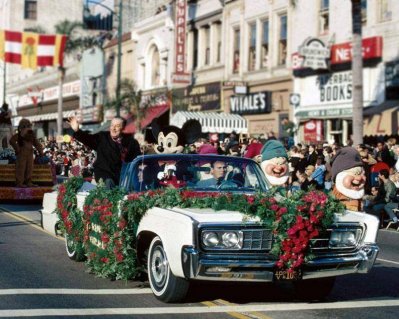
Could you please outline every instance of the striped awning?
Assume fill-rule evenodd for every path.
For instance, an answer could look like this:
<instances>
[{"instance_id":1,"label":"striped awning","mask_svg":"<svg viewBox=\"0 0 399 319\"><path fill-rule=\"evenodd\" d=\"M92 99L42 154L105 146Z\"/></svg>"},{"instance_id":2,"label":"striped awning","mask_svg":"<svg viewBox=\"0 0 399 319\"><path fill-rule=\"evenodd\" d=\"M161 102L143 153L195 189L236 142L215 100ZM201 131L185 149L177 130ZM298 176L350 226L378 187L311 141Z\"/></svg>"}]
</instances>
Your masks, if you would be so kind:
<instances>
[{"instance_id":1,"label":"striped awning","mask_svg":"<svg viewBox=\"0 0 399 319\"><path fill-rule=\"evenodd\" d=\"M33 122L48 121L57 119L58 115L57 111L53 113L47 113L30 116L21 117L21 116L16 117L14 120L17 124L22 118L25 118L29 120L29 121L33 123ZM71 110L69 111L64 111L63 114L63 118L65 119L75 115L76 110Z\"/></svg>"},{"instance_id":2,"label":"striped awning","mask_svg":"<svg viewBox=\"0 0 399 319\"><path fill-rule=\"evenodd\" d=\"M190 119L194 119L198 120L202 124L202 133L232 133L233 131L239 134L248 132L248 127L246 119L241 116L237 114L222 113L206 112L197 112L179 111L174 114L171 120L171 125L174 125L180 128Z\"/></svg>"}]
</instances>

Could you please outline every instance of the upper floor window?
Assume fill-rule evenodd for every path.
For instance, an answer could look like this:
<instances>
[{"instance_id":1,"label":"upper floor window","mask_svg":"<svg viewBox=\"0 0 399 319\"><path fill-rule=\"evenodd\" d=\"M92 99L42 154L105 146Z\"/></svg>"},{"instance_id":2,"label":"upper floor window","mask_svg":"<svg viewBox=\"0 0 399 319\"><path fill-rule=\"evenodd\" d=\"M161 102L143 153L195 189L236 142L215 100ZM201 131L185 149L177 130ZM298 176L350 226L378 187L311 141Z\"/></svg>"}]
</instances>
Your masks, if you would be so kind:
<instances>
[{"instance_id":1,"label":"upper floor window","mask_svg":"<svg viewBox=\"0 0 399 319\"><path fill-rule=\"evenodd\" d=\"M36 20L37 18L37 1L35 0L25 0L24 13L24 19Z\"/></svg>"},{"instance_id":2,"label":"upper floor window","mask_svg":"<svg viewBox=\"0 0 399 319\"><path fill-rule=\"evenodd\" d=\"M151 83L153 87L161 85L160 84L160 57L158 49L156 46L154 46L152 52L151 71Z\"/></svg>"},{"instance_id":3,"label":"upper floor window","mask_svg":"<svg viewBox=\"0 0 399 319\"><path fill-rule=\"evenodd\" d=\"M261 66L262 68L266 68L268 67L269 53L269 21L263 21L262 24L262 39L261 58Z\"/></svg>"},{"instance_id":4,"label":"upper floor window","mask_svg":"<svg viewBox=\"0 0 399 319\"><path fill-rule=\"evenodd\" d=\"M238 28L236 29L234 29L233 34L234 38L233 41L233 73L237 73L239 72L240 62L240 29Z\"/></svg>"},{"instance_id":5,"label":"upper floor window","mask_svg":"<svg viewBox=\"0 0 399 319\"><path fill-rule=\"evenodd\" d=\"M249 26L249 47L248 66L248 70L251 71L255 70L256 62L256 34L257 32L256 23L254 23Z\"/></svg>"},{"instance_id":6,"label":"upper floor window","mask_svg":"<svg viewBox=\"0 0 399 319\"><path fill-rule=\"evenodd\" d=\"M198 66L198 33L198 29L193 29L193 57L192 55L193 60L192 61L193 69L196 69Z\"/></svg>"},{"instance_id":7,"label":"upper floor window","mask_svg":"<svg viewBox=\"0 0 399 319\"><path fill-rule=\"evenodd\" d=\"M220 63L221 62L222 48L222 27L221 23L216 23L216 63Z\"/></svg>"},{"instance_id":8,"label":"upper floor window","mask_svg":"<svg viewBox=\"0 0 399 319\"><path fill-rule=\"evenodd\" d=\"M367 0L361 0L361 15L362 23L364 26L367 22Z\"/></svg>"},{"instance_id":9,"label":"upper floor window","mask_svg":"<svg viewBox=\"0 0 399 319\"><path fill-rule=\"evenodd\" d=\"M378 7L378 21L381 22L390 21L392 18L392 12L390 0L379 0Z\"/></svg>"},{"instance_id":10,"label":"upper floor window","mask_svg":"<svg viewBox=\"0 0 399 319\"><path fill-rule=\"evenodd\" d=\"M284 65L286 64L287 52L287 15L281 15L279 18L280 25L279 26L279 34L278 53L278 65Z\"/></svg>"},{"instance_id":11,"label":"upper floor window","mask_svg":"<svg viewBox=\"0 0 399 319\"><path fill-rule=\"evenodd\" d=\"M320 5L319 20L320 26L319 24L319 29L321 34L327 33L329 29L329 0L320 0Z\"/></svg>"},{"instance_id":12,"label":"upper floor window","mask_svg":"<svg viewBox=\"0 0 399 319\"><path fill-rule=\"evenodd\" d=\"M210 51L210 46L211 42L210 35L210 30L209 26L208 26L204 28L204 33L205 51L205 65L210 65L210 60L211 56Z\"/></svg>"}]
</instances>

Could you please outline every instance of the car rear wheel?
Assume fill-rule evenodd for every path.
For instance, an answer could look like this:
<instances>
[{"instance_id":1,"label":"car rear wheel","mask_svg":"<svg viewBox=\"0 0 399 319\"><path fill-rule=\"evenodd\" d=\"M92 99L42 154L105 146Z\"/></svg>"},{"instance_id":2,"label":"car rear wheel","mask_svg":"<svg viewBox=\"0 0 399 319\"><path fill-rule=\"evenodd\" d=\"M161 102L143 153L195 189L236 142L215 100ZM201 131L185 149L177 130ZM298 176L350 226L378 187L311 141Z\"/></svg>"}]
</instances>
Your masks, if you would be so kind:
<instances>
[{"instance_id":1,"label":"car rear wheel","mask_svg":"<svg viewBox=\"0 0 399 319\"><path fill-rule=\"evenodd\" d=\"M76 249L76 244L71 235L65 234L65 245L67 254L70 259L76 261L83 261L85 258L83 251L80 251Z\"/></svg>"},{"instance_id":2,"label":"car rear wheel","mask_svg":"<svg viewBox=\"0 0 399 319\"><path fill-rule=\"evenodd\" d=\"M185 279L174 276L170 269L169 263L161 240L157 235L152 241L149 249L147 266L150 285L153 292L157 299L167 302L178 302L185 298L187 294L189 286L189 282Z\"/></svg>"},{"instance_id":3,"label":"car rear wheel","mask_svg":"<svg viewBox=\"0 0 399 319\"><path fill-rule=\"evenodd\" d=\"M293 283L295 291L296 297L302 300L309 301L316 301L325 299L329 295L332 290L334 286L335 281L336 277L328 277L322 278L303 280L299 281Z\"/></svg>"}]
</instances>

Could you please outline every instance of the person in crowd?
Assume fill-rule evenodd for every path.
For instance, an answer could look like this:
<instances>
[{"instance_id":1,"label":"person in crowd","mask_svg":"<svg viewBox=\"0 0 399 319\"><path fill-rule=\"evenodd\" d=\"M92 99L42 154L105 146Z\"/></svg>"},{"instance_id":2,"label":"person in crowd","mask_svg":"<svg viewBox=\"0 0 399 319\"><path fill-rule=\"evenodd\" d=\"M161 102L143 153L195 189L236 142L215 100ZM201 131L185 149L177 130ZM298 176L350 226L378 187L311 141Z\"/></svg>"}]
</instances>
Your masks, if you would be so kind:
<instances>
[{"instance_id":1,"label":"person in crowd","mask_svg":"<svg viewBox=\"0 0 399 319\"><path fill-rule=\"evenodd\" d=\"M0 151L3 147L7 148L12 135L12 124L11 119L12 115L7 103L3 103L2 107L0 109Z\"/></svg>"},{"instance_id":2,"label":"person in crowd","mask_svg":"<svg viewBox=\"0 0 399 319\"><path fill-rule=\"evenodd\" d=\"M227 172L227 167L225 162L221 161L216 161L212 163L211 164L211 168L210 172L212 176L212 177L207 179L198 181L196 185L197 187L202 188L216 188L221 185Z\"/></svg>"},{"instance_id":3,"label":"person in crowd","mask_svg":"<svg viewBox=\"0 0 399 319\"><path fill-rule=\"evenodd\" d=\"M260 156L263 145L257 138L253 138L247 148L245 153L243 157L253 159L259 163L260 163L261 159L261 156Z\"/></svg>"},{"instance_id":4,"label":"person in crowd","mask_svg":"<svg viewBox=\"0 0 399 319\"><path fill-rule=\"evenodd\" d=\"M131 161L141 154L140 146L136 139L131 135L123 134L123 130L125 126L125 120L118 117L112 119L109 132L101 132L94 134L90 134L84 131L80 130L76 117L71 117L68 121L74 132L74 138L86 145L97 152L97 157L94 166L94 174L96 182L103 180L107 188L111 189L119 184L122 163Z\"/></svg>"},{"instance_id":5,"label":"person in crowd","mask_svg":"<svg viewBox=\"0 0 399 319\"><path fill-rule=\"evenodd\" d=\"M394 166L393 159L386 145L382 142L378 142L377 144L376 157L377 162L383 162L387 164L389 166Z\"/></svg>"},{"instance_id":6,"label":"person in crowd","mask_svg":"<svg viewBox=\"0 0 399 319\"><path fill-rule=\"evenodd\" d=\"M307 191L312 187L316 188L317 184L315 180L310 179L307 173L299 170L296 174L297 178L297 182L298 182L302 191Z\"/></svg>"},{"instance_id":7,"label":"person in crowd","mask_svg":"<svg viewBox=\"0 0 399 319\"><path fill-rule=\"evenodd\" d=\"M18 127L18 133L12 136L10 140L10 145L14 148L16 155L16 187L33 187L38 186L32 183L32 177L34 158L33 159L34 152L34 148L37 150L40 156L43 156L43 151L42 146L37 139L32 129L32 125L30 121L24 118L20 120Z\"/></svg>"},{"instance_id":8,"label":"person in crowd","mask_svg":"<svg viewBox=\"0 0 399 319\"><path fill-rule=\"evenodd\" d=\"M315 166L316 164L318 154L317 154L315 145L314 144L310 144L309 146L309 150L307 156L307 165L310 165Z\"/></svg>"},{"instance_id":9,"label":"person in crowd","mask_svg":"<svg viewBox=\"0 0 399 319\"><path fill-rule=\"evenodd\" d=\"M325 184L325 174L326 170L325 166L324 157L323 155L319 155L317 159L315 169L311 176L310 175L311 180L313 180L317 183L316 188L320 190L324 190Z\"/></svg>"},{"instance_id":10,"label":"person in crowd","mask_svg":"<svg viewBox=\"0 0 399 319\"><path fill-rule=\"evenodd\" d=\"M393 213L392 209L397 208L398 204L396 198L396 189L395 185L389 178L389 170L384 169L379 172L378 177L384 189L385 196L382 202L373 206L371 213L379 218L381 218L382 209L385 211L394 223L398 222L397 216Z\"/></svg>"},{"instance_id":11,"label":"person in crowd","mask_svg":"<svg viewBox=\"0 0 399 319\"><path fill-rule=\"evenodd\" d=\"M284 117L281 121L282 129L281 140L284 145L289 149L294 145L295 125L292 121L289 121L288 117Z\"/></svg>"},{"instance_id":12,"label":"person in crowd","mask_svg":"<svg viewBox=\"0 0 399 319\"><path fill-rule=\"evenodd\" d=\"M324 184L325 190L331 190L332 188L332 164L331 166L333 154L332 148L328 145L324 145L326 146L323 146L323 152L324 160L325 164L324 164L326 169L324 178L325 180L325 186Z\"/></svg>"}]
</instances>

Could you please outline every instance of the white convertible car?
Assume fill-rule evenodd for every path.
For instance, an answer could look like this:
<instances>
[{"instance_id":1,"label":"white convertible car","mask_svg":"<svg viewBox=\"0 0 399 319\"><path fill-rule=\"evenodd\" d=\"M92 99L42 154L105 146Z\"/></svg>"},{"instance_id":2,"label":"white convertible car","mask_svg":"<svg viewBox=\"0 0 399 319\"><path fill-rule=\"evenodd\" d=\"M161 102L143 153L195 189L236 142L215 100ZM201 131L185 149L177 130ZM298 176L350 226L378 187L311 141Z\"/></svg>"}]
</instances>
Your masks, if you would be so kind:
<instances>
[{"instance_id":1,"label":"white convertible car","mask_svg":"<svg viewBox=\"0 0 399 319\"><path fill-rule=\"evenodd\" d=\"M166 208L152 207L141 220L137 233L137 254L139 261L145 262L151 289L157 298L166 302L180 301L186 296L191 280L271 282L288 278L276 267L277 257L271 254L271 248L275 239L271 229L263 227L256 218L250 218L236 211L172 207ZM130 192L138 192L170 186L179 187L196 192L222 192L252 194L259 192L267 192L268 188L266 180L260 168L254 161L242 158L220 156L190 155L152 155L141 157L124 167L120 185ZM379 249L375 243L378 230L378 220L373 216L362 213L348 211L336 215L334 224L311 241L310 251L315 257L302 265L300 276L292 281L300 296L306 298L319 299L324 297L331 291L336 276L358 273L366 273L370 271L376 259ZM51 232L56 232L57 217L54 213L57 193L47 193L43 200L43 227ZM216 163L222 163L223 176L214 182L211 167ZM81 209L87 192L77 193L78 205ZM67 251L70 258L74 252L69 249L67 243Z\"/></svg>"}]
</instances>

